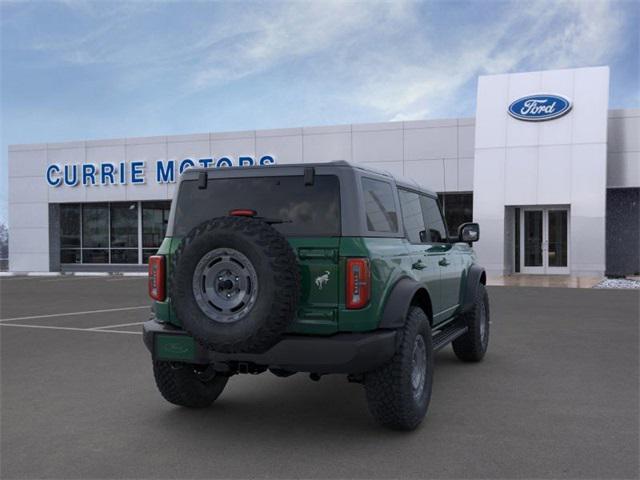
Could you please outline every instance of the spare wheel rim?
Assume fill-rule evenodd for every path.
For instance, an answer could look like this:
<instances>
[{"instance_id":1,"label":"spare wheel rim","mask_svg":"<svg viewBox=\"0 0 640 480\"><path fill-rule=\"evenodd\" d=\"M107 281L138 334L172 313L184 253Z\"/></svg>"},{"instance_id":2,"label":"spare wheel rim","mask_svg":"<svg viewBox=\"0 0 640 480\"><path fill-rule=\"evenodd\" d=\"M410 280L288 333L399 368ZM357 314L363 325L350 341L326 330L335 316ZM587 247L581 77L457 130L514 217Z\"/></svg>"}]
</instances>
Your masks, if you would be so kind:
<instances>
[{"instance_id":1,"label":"spare wheel rim","mask_svg":"<svg viewBox=\"0 0 640 480\"><path fill-rule=\"evenodd\" d=\"M197 304L204 314L212 320L223 323L233 323L245 317L252 309L257 299L259 285L256 271L251 261L243 253L231 248L217 248L205 254L196 265L193 276L193 293Z\"/></svg>"}]
</instances>

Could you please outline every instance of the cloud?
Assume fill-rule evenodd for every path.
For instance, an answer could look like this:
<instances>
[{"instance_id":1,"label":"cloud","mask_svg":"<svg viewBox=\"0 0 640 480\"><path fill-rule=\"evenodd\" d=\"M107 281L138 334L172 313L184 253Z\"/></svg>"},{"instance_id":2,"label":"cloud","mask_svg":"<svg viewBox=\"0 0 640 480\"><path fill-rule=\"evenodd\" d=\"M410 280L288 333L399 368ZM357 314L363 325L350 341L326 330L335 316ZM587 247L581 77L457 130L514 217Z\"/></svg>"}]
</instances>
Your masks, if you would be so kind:
<instances>
[{"instance_id":1,"label":"cloud","mask_svg":"<svg viewBox=\"0 0 640 480\"><path fill-rule=\"evenodd\" d=\"M101 3L64 0L61 5L77 17L77 28L41 34L30 40L30 49L45 53L52 64L66 64L80 68L106 66L113 76L113 87L133 91L146 83L163 81L163 87L179 93L172 97L187 97L280 69L283 74L309 83L310 88L331 90L331 96L356 109L369 109L376 118L400 120L460 114L451 107L459 101L460 92L481 74L499 73L517 70L544 69L601 64L623 46L624 19L619 5L612 1L589 1L490 3L483 2L426 4L408 1L374 2L325 1L321 2L193 3L183 19L184 10L172 3L144 2ZM450 9L458 15L446 17Z\"/></svg>"},{"instance_id":2,"label":"cloud","mask_svg":"<svg viewBox=\"0 0 640 480\"><path fill-rule=\"evenodd\" d=\"M478 75L524 70L543 70L600 64L623 46L624 18L613 2L518 2L495 16L495 20L484 25L474 23L455 32L455 36L461 39L451 38L446 55L435 55L418 62L399 55L386 55L384 70L387 74L383 76L366 74L373 59L370 55L359 64L362 77L368 76L370 80L358 90L355 97L359 103L378 110L391 120L410 120L430 116L455 115L451 107L462 87L475 80ZM418 37L407 41L425 42L424 50L429 52L429 41Z\"/></svg>"},{"instance_id":3,"label":"cloud","mask_svg":"<svg viewBox=\"0 0 640 480\"><path fill-rule=\"evenodd\" d=\"M360 37L364 34L375 35L378 26L391 19L404 19L408 3L403 0L390 3L374 2L348 2L340 1L279 3L279 8L260 9L243 20L252 27L233 42L223 42L218 39L207 47L202 67L191 83L194 88L206 88L268 70L289 61L308 58L322 52L331 55L340 55L340 51L350 46L355 38Z\"/></svg>"},{"instance_id":4,"label":"cloud","mask_svg":"<svg viewBox=\"0 0 640 480\"><path fill-rule=\"evenodd\" d=\"M128 2L108 4L75 0L61 0L57 3L78 16L80 28L61 33L40 32L39 36L29 44L28 48L54 55L56 61L77 65L103 64L120 67L165 65L169 69L183 68L196 74L189 81L194 87L203 88L214 86L266 70L289 60L348 46L351 37L366 34L375 36L377 28L392 19L407 19L406 11L411 4L408 0L397 0L393 2L371 1L350 2L335 0L312 2L305 1L258 3L194 3L191 18L185 24L166 25L168 12L162 12L156 19L152 11L160 11L159 5L171 7L172 3L146 2ZM157 27L154 21L164 25L163 33L151 32Z\"/></svg>"}]
</instances>

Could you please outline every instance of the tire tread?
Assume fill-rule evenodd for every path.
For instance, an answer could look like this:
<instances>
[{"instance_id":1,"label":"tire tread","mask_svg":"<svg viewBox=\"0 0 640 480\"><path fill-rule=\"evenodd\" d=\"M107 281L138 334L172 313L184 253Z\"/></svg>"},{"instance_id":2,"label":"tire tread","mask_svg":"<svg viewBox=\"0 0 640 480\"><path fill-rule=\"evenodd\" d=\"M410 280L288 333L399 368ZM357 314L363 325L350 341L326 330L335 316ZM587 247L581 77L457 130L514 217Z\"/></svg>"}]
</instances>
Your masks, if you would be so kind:
<instances>
[{"instance_id":1,"label":"tire tread","mask_svg":"<svg viewBox=\"0 0 640 480\"><path fill-rule=\"evenodd\" d=\"M158 389L165 400L176 405L192 408L204 408L210 406L218 397L224 388L228 380L227 377L216 376L211 381L206 383L197 378L196 374L187 364L183 364L177 367L169 362L159 361L154 361L153 366L154 376Z\"/></svg>"},{"instance_id":2,"label":"tire tread","mask_svg":"<svg viewBox=\"0 0 640 480\"><path fill-rule=\"evenodd\" d=\"M467 333L459 337L452 342L453 349L457 357L461 360L467 362L478 362L482 360L486 352L486 345L483 346L479 332L480 305L484 301L487 325L486 326L486 335L489 336L489 303L486 288L483 284L479 284L476 290L473 308L468 312L461 316L462 321L467 325L468 329Z\"/></svg>"},{"instance_id":3,"label":"tire tread","mask_svg":"<svg viewBox=\"0 0 640 480\"><path fill-rule=\"evenodd\" d=\"M369 409L373 417L381 424L392 429L405 430L415 429L421 422L427 410L431 394L433 367L431 332L427 316L421 308L412 305L409 312L405 326L398 332L401 336L398 347L394 356L390 362L376 371L368 373L365 377L365 389ZM425 387L425 404L417 408L410 388L406 388L411 376L410 368L415 336L419 333L423 334L427 348L427 375Z\"/></svg>"}]
</instances>

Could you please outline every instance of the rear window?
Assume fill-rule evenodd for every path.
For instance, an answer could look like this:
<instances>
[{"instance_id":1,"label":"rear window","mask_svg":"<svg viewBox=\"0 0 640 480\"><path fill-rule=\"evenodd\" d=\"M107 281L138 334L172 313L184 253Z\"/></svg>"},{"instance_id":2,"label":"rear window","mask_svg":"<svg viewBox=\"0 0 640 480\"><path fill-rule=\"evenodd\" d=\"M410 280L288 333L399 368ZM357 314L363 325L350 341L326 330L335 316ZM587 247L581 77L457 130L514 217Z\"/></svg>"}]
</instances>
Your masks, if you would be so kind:
<instances>
[{"instance_id":1,"label":"rear window","mask_svg":"<svg viewBox=\"0 0 640 480\"><path fill-rule=\"evenodd\" d=\"M281 220L285 223L274 223L272 226L286 236L340 236L340 198L339 179L334 175L315 175L314 185L305 185L303 176L248 177L238 178L209 179L207 189L198 189L198 182L194 180L182 181L178 196L175 215L174 228L174 236L185 236L192 228L205 221L216 217L227 216L232 209L251 209L257 212L258 217Z\"/></svg>"}]
</instances>

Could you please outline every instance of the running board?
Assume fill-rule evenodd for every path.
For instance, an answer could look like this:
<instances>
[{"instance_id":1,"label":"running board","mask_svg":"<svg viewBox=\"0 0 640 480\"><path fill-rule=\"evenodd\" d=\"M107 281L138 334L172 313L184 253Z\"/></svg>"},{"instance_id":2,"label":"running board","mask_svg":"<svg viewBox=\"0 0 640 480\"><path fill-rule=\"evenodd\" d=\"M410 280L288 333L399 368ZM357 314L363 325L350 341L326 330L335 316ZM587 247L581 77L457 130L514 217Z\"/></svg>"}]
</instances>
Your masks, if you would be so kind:
<instances>
[{"instance_id":1,"label":"running board","mask_svg":"<svg viewBox=\"0 0 640 480\"><path fill-rule=\"evenodd\" d=\"M437 351L443 348L457 338L464 334L468 331L468 326L461 326L456 323L454 323L445 327L434 335L432 339L433 345L433 352Z\"/></svg>"}]
</instances>

